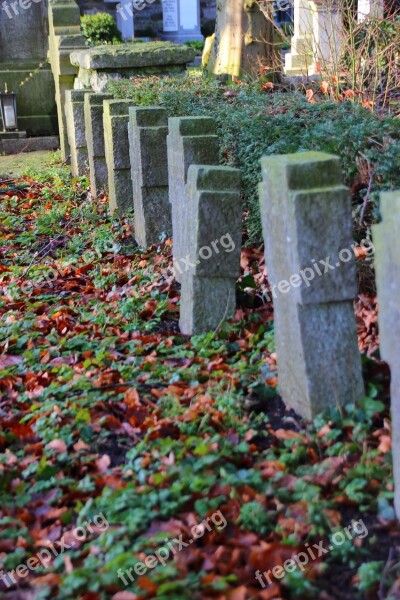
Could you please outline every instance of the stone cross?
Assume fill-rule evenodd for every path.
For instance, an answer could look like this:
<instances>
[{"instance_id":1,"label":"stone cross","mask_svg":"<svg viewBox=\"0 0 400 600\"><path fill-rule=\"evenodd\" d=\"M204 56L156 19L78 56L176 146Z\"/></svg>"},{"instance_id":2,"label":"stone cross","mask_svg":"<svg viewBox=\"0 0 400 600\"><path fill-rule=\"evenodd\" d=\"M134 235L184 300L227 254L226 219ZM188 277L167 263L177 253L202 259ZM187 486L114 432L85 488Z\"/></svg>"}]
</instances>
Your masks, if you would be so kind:
<instances>
[{"instance_id":1,"label":"stone cross","mask_svg":"<svg viewBox=\"0 0 400 600\"><path fill-rule=\"evenodd\" d=\"M154 244L160 243L161 238L172 237L171 212L168 193L168 167L167 150L168 116L164 109L157 107L140 108L132 106L129 111L130 118L129 127L129 139L134 206L135 238L139 246L146 248Z\"/></svg>"},{"instance_id":2,"label":"stone cross","mask_svg":"<svg viewBox=\"0 0 400 600\"><path fill-rule=\"evenodd\" d=\"M72 175L75 177L83 175L87 172L88 166L88 154L85 127L84 104L84 99L90 90L67 90L65 93L65 110L68 138L70 150Z\"/></svg>"},{"instance_id":3,"label":"stone cross","mask_svg":"<svg viewBox=\"0 0 400 600\"><path fill-rule=\"evenodd\" d=\"M357 343L353 302L356 292L355 254L352 244L352 225L351 202L348 190L341 183L341 169L338 157L318 152L309 152L262 158L263 182L260 186L260 205L268 276L274 301L276 346L278 358L278 374L280 390L284 402L305 418L310 419L330 406L342 405L357 401L364 393L360 356Z\"/></svg>"},{"instance_id":4,"label":"stone cross","mask_svg":"<svg viewBox=\"0 0 400 600\"><path fill-rule=\"evenodd\" d=\"M217 165L219 160L219 150L218 137L215 133L216 129L215 121L211 118L205 117L178 117L169 119L168 152L169 195L172 211L173 247L175 274L177 280L181 282L182 261L186 258L189 251L190 239L188 242L183 224L186 221L186 185L189 166L193 164L210 165Z\"/></svg>"},{"instance_id":5,"label":"stone cross","mask_svg":"<svg viewBox=\"0 0 400 600\"><path fill-rule=\"evenodd\" d=\"M241 236L242 207L240 195L241 189L241 176L239 170L226 167L192 165L189 169L187 191L188 210L186 214L186 222L182 223L187 230L190 242L189 257L182 276L180 326L182 333L192 335L216 329L224 319L228 319L234 317L236 304L235 285L240 272Z\"/></svg>"},{"instance_id":6,"label":"stone cross","mask_svg":"<svg viewBox=\"0 0 400 600\"><path fill-rule=\"evenodd\" d=\"M400 355L399 351L400 339L400 239L399 235L400 225L400 191L381 193L381 208L382 222L373 227L373 235L375 251L375 261L379 308L379 324L381 356L389 365L391 369L391 401L392 423L392 452L394 463L395 497L395 507L397 516L400 520Z\"/></svg>"},{"instance_id":7,"label":"stone cross","mask_svg":"<svg viewBox=\"0 0 400 600\"><path fill-rule=\"evenodd\" d=\"M129 109L134 103L130 100L105 100L103 104L104 110L103 117L106 161L108 173L108 181L109 203L111 212L117 210L122 214L133 209L133 192L132 187L128 129L129 125Z\"/></svg>"},{"instance_id":8,"label":"stone cross","mask_svg":"<svg viewBox=\"0 0 400 600\"><path fill-rule=\"evenodd\" d=\"M108 189L108 175L107 166L105 158L105 145L103 125L103 100L113 99L111 94L102 94L90 93L85 95L84 104L84 111L87 147L90 172L90 178L91 192L93 197L97 197L101 191Z\"/></svg>"}]
</instances>

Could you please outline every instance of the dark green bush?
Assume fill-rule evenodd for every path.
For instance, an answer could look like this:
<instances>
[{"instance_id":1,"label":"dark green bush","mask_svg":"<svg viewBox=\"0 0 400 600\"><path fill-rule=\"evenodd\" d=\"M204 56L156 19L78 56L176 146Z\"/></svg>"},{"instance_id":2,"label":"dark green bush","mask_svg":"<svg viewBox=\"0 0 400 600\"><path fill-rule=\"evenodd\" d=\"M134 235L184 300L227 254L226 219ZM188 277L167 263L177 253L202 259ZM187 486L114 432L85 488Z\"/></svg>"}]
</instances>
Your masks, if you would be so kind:
<instances>
[{"instance_id":1,"label":"dark green bush","mask_svg":"<svg viewBox=\"0 0 400 600\"><path fill-rule=\"evenodd\" d=\"M91 15L85 15L81 17L81 32L88 46L94 46L104 44L118 44L122 43L122 39L121 34L117 27L116 21L110 14L103 12L99 12Z\"/></svg>"},{"instance_id":2,"label":"dark green bush","mask_svg":"<svg viewBox=\"0 0 400 600\"><path fill-rule=\"evenodd\" d=\"M207 115L215 118L221 142L221 163L241 168L243 179L243 193L244 207L248 215L246 223L250 241L261 242L261 228L259 215L257 186L261 176L259 160L262 155L281 154L317 150L337 154L341 158L345 183L353 188L355 218L359 215L359 210L369 182L360 166L368 164L373 176L372 194L368 216L370 222L376 219L377 207L377 193L382 190L400 187L400 131L399 122L389 117L379 118L365 109L350 102L339 104L326 101L310 105L301 93L265 93L257 86L237 86L228 88L219 82L201 77L182 77L145 77L111 83L110 89L116 98L131 98L138 105L159 105L165 107L170 116L197 115Z\"/></svg>"}]
</instances>

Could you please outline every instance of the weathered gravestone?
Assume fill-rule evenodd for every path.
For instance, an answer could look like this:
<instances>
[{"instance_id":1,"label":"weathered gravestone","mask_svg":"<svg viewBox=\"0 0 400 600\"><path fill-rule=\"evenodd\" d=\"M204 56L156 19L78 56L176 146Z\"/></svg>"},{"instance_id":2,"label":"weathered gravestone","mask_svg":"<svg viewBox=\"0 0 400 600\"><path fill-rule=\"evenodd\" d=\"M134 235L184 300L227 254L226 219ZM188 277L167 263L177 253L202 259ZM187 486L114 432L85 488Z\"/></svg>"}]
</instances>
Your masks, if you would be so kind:
<instances>
[{"instance_id":1,"label":"weathered gravestone","mask_svg":"<svg viewBox=\"0 0 400 600\"><path fill-rule=\"evenodd\" d=\"M188 63L194 59L196 53L189 47L168 42L151 42L147 43L137 43L116 45L98 46L71 53L70 58L71 64L79 70L77 82L75 87L84 88L90 87L94 92L103 92L109 81L124 78L129 78L136 75L147 74L172 73L184 71Z\"/></svg>"},{"instance_id":2,"label":"weathered gravestone","mask_svg":"<svg viewBox=\"0 0 400 600\"><path fill-rule=\"evenodd\" d=\"M379 318L380 346L382 358L388 363L391 369L391 400L392 422L392 451L394 463L395 497L395 508L398 519L400 519L400 354L399 349L400 341L400 239L399 235L400 227L400 191L381 193L381 207L382 223L373 227L373 232L375 251L375 261L379 308Z\"/></svg>"},{"instance_id":3,"label":"weathered gravestone","mask_svg":"<svg viewBox=\"0 0 400 600\"><path fill-rule=\"evenodd\" d=\"M330 406L342 405L356 401L364 394L361 365L356 336L353 302L356 292L355 256L352 247L352 227L351 200L347 189L342 185L339 158L318 151L283 156L263 157L262 162L263 182L260 186L260 205L268 276L274 298L276 342L280 391L284 402L308 419Z\"/></svg>"},{"instance_id":4,"label":"weathered gravestone","mask_svg":"<svg viewBox=\"0 0 400 600\"><path fill-rule=\"evenodd\" d=\"M73 176L77 177L86 174L88 167L88 152L87 147L85 126L84 103L85 95L89 95L89 90L67 90L65 93L65 112L68 140L70 149L71 165L71 171Z\"/></svg>"},{"instance_id":5,"label":"weathered gravestone","mask_svg":"<svg viewBox=\"0 0 400 600\"><path fill-rule=\"evenodd\" d=\"M108 181L109 203L111 212L117 210L122 214L133 209L133 191L132 187L128 129L129 125L129 109L133 103L131 100L105 100L103 104L104 108L104 113L103 115L104 123L105 154L108 173Z\"/></svg>"},{"instance_id":6,"label":"weathered gravestone","mask_svg":"<svg viewBox=\"0 0 400 600\"><path fill-rule=\"evenodd\" d=\"M240 197L241 185L240 170L225 167L203 166L191 165L188 173L186 222L181 224L187 229L190 241L189 258L191 266L183 271L182 278L180 328L183 334L192 335L216 329L224 319L228 319L234 316L236 304L235 285L240 272L242 206Z\"/></svg>"},{"instance_id":7,"label":"weathered gravestone","mask_svg":"<svg viewBox=\"0 0 400 600\"><path fill-rule=\"evenodd\" d=\"M187 232L184 225L187 221L186 213L187 209L186 185L189 166L194 164L207 165L217 165L219 160L219 149L218 136L215 135L216 125L212 118L204 117L178 117L169 119L168 152L169 196L172 212L173 248L175 275L177 280L181 282L182 274L189 251L191 241L187 236Z\"/></svg>"},{"instance_id":8,"label":"weathered gravestone","mask_svg":"<svg viewBox=\"0 0 400 600\"><path fill-rule=\"evenodd\" d=\"M103 102L112 98L112 94L102 94L90 93L85 95L84 102L84 112L87 148L90 173L90 178L91 192L93 197L97 197L100 192L108 188L108 173L105 155L105 144L103 126Z\"/></svg>"},{"instance_id":9,"label":"weathered gravestone","mask_svg":"<svg viewBox=\"0 0 400 600\"><path fill-rule=\"evenodd\" d=\"M134 208L135 238L138 244L145 248L160 242L161 238L170 237L172 233L171 218L171 208L168 195L168 173L167 150L168 118L166 111L157 107L140 108L132 106L129 111L130 118L129 127L129 139Z\"/></svg>"}]
</instances>

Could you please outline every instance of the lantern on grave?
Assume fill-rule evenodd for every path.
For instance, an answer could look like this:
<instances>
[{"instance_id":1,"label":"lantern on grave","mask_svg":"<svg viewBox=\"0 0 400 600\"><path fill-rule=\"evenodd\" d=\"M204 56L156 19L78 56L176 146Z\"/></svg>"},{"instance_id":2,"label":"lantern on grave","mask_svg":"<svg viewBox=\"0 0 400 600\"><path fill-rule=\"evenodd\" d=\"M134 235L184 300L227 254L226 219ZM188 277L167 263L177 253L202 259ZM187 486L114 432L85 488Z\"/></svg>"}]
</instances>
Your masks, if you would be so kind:
<instances>
[{"instance_id":1,"label":"lantern on grave","mask_svg":"<svg viewBox=\"0 0 400 600\"><path fill-rule=\"evenodd\" d=\"M3 125L3 131L14 131L18 129L17 120L16 93L12 92L8 92L6 84L5 88L5 92L0 92L0 109Z\"/></svg>"}]
</instances>

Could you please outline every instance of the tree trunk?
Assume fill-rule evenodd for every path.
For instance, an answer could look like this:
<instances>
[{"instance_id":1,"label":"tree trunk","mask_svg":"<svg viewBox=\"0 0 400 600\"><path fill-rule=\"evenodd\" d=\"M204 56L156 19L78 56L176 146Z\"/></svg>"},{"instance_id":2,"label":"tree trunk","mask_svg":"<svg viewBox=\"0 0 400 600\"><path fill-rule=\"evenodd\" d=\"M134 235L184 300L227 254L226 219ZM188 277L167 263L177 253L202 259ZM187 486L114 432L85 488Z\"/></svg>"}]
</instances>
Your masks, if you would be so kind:
<instances>
[{"instance_id":1,"label":"tree trunk","mask_svg":"<svg viewBox=\"0 0 400 600\"><path fill-rule=\"evenodd\" d=\"M208 67L213 74L225 74L237 77L245 75L256 77L262 67L274 72L276 65L273 40L274 28L272 10L266 7L272 6L271 2L263 2L263 9L264 13L271 11L271 18L267 19L260 9L259 0L217 0L217 17L215 39Z\"/></svg>"}]
</instances>

